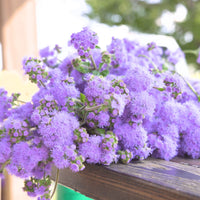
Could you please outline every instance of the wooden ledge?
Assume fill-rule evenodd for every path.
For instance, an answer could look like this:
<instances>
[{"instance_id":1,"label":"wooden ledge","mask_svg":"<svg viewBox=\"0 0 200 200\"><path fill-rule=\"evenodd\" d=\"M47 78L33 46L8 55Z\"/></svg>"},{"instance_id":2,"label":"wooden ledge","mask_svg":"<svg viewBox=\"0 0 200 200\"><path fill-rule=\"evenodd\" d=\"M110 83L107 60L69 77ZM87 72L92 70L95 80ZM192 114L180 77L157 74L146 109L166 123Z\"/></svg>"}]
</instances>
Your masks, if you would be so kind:
<instances>
[{"instance_id":1,"label":"wooden ledge","mask_svg":"<svg viewBox=\"0 0 200 200\"><path fill-rule=\"evenodd\" d=\"M200 160L196 160L176 158L171 161L166 161L158 159L151 159L153 158L142 161L131 163L127 165L121 164L113 164L110 166L87 165L84 171L77 173L73 173L69 170L61 170L60 172L59 183L71 188L87 196L97 200L147 200L151 199L160 200L173 200L177 199L186 200L195 200L200 199ZM53 169L53 179L55 179L54 175L56 174L55 169Z\"/></svg>"}]
</instances>

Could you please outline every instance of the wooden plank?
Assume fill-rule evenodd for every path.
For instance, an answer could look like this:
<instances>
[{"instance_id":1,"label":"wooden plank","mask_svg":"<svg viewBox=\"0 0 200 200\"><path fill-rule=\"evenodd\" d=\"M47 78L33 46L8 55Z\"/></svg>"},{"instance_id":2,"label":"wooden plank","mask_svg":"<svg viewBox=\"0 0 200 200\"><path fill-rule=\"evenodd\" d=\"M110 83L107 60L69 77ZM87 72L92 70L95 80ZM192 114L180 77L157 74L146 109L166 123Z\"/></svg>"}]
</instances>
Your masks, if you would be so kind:
<instances>
[{"instance_id":1,"label":"wooden plank","mask_svg":"<svg viewBox=\"0 0 200 200\"><path fill-rule=\"evenodd\" d=\"M31 55L36 56L37 54L36 26L35 0L0 0L0 40L2 44L3 62L3 69L10 70L21 70L22 66L21 64L23 57Z\"/></svg>"},{"instance_id":2,"label":"wooden plank","mask_svg":"<svg viewBox=\"0 0 200 200\"><path fill-rule=\"evenodd\" d=\"M200 199L200 168L179 163L166 161L157 159L150 159L139 162L134 162L127 165L119 164L114 164L108 167L93 165L87 165L85 170L79 173L73 173L69 170L61 170L60 174L59 183L71 188L89 197L99 200L145 200L149 199L162 200L172 200L176 199L189 200L195 200ZM55 174L55 168L52 173ZM200 165L200 161L198 161L199 167Z\"/></svg>"}]
</instances>

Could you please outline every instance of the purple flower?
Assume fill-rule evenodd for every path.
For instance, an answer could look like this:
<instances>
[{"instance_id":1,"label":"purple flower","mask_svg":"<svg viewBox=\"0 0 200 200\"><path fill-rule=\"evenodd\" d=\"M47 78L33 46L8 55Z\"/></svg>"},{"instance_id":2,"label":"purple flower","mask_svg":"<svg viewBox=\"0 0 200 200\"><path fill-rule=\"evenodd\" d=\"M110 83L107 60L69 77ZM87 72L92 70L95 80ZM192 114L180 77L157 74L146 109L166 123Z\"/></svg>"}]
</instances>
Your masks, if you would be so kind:
<instances>
[{"instance_id":1,"label":"purple flower","mask_svg":"<svg viewBox=\"0 0 200 200\"><path fill-rule=\"evenodd\" d=\"M84 27L82 31L77 33L73 33L71 36L71 39L70 44L74 46L75 50L76 48L78 53L82 58L86 58L89 57L90 53L90 50L95 48L98 43L98 38L96 33L92 31L87 27Z\"/></svg>"},{"instance_id":2,"label":"purple flower","mask_svg":"<svg viewBox=\"0 0 200 200\"><path fill-rule=\"evenodd\" d=\"M124 79L125 84L126 84L128 89L132 92L136 92L149 91L147 90L151 89L154 79L153 77L146 69L137 67L133 69L128 70Z\"/></svg>"},{"instance_id":3,"label":"purple flower","mask_svg":"<svg viewBox=\"0 0 200 200\"><path fill-rule=\"evenodd\" d=\"M10 173L23 178L29 177L32 173L32 170L37 166L38 162L43 161L41 160L47 159L48 153L46 150L42 151L38 148L34 147L30 147L26 142L21 142L14 145L13 148L11 161L7 168L8 169ZM22 170L17 170L20 168Z\"/></svg>"},{"instance_id":4,"label":"purple flower","mask_svg":"<svg viewBox=\"0 0 200 200\"><path fill-rule=\"evenodd\" d=\"M102 141L102 137L100 136L90 136L88 140L88 142L80 144L79 147L79 153L85 157L88 164L89 163L100 163L102 154L102 150L100 146L100 145Z\"/></svg>"},{"instance_id":5,"label":"purple flower","mask_svg":"<svg viewBox=\"0 0 200 200\"><path fill-rule=\"evenodd\" d=\"M50 51L50 47L49 46L45 47L46 48L41 49L39 53L41 57L46 57L55 55L54 54L54 53L51 49Z\"/></svg>"},{"instance_id":6,"label":"purple flower","mask_svg":"<svg viewBox=\"0 0 200 200\"><path fill-rule=\"evenodd\" d=\"M127 149L131 151L133 154L133 158L142 159L143 159L149 156L150 150L151 149L147 148L147 133L141 125L139 127L138 125L133 123L132 125L131 125L127 123L121 123L123 122L119 120L115 123L114 128L114 130L113 131L118 138L119 138L119 142L122 146L123 149Z\"/></svg>"},{"instance_id":7,"label":"purple flower","mask_svg":"<svg viewBox=\"0 0 200 200\"><path fill-rule=\"evenodd\" d=\"M46 65L40 60L33 58L27 58L29 59L25 59L23 63L23 68L25 72L25 74L29 75L29 80L31 80L31 82L35 83L40 87L44 87L44 84L48 81L49 77L48 73L45 70Z\"/></svg>"},{"instance_id":8,"label":"purple flower","mask_svg":"<svg viewBox=\"0 0 200 200\"><path fill-rule=\"evenodd\" d=\"M39 132L43 139L46 146L50 148L54 147L57 143L59 145L66 144L64 145L69 145L73 144L73 131L77 128L79 127L79 123L77 119L73 116L70 114L66 112L58 112L51 120L50 124L46 124L46 123L42 121L39 127Z\"/></svg>"},{"instance_id":9,"label":"purple flower","mask_svg":"<svg viewBox=\"0 0 200 200\"><path fill-rule=\"evenodd\" d=\"M10 107L11 109L11 97L10 99L7 95L7 91L2 88L0 88L0 122L4 122L3 121L7 116L8 118L9 112L8 113L9 109Z\"/></svg>"},{"instance_id":10,"label":"purple flower","mask_svg":"<svg viewBox=\"0 0 200 200\"><path fill-rule=\"evenodd\" d=\"M7 138L2 138L4 139L0 139L0 149L1 147L0 156L0 164L4 163L5 162L10 158L12 150L11 147L11 145Z\"/></svg>"}]
</instances>

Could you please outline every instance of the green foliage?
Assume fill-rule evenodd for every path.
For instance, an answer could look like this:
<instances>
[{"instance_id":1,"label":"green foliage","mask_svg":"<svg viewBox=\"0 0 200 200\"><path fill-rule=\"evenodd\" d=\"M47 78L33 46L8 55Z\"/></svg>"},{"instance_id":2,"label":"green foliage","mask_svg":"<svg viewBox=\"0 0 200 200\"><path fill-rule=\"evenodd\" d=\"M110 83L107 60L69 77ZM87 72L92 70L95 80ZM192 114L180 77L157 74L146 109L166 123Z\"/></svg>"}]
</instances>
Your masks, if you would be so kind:
<instances>
[{"instance_id":1,"label":"green foliage","mask_svg":"<svg viewBox=\"0 0 200 200\"><path fill-rule=\"evenodd\" d=\"M81 102L85 103L86 99L86 96L82 93L80 93L80 98Z\"/></svg>"},{"instance_id":2,"label":"green foliage","mask_svg":"<svg viewBox=\"0 0 200 200\"><path fill-rule=\"evenodd\" d=\"M199 29L200 25L200 19L199 15L200 11L200 1L192 0L182 0L184 1L176 0L162 0L158 3L150 4L148 0L100 0L85 0L90 5L92 9L90 13L86 13L89 17L96 20L109 25L117 25L124 24L129 26L132 30L136 30L141 32L148 33L163 34L158 23L155 23L159 20L157 20L162 14L165 11L175 12L177 5L180 4L184 5L188 12L186 19L182 22L175 22L175 31L167 35L173 36L177 41L180 46L183 50L190 49L197 49L200 45ZM193 35L193 40L190 42L186 42L184 38L187 32L191 32ZM188 62L196 63L196 57L189 55L185 58L187 58Z\"/></svg>"},{"instance_id":3,"label":"green foliage","mask_svg":"<svg viewBox=\"0 0 200 200\"><path fill-rule=\"evenodd\" d=\"M106 76L109 74L109 70L105 69L107 70L103 70L100 74L105 77Z\"/></svg>"},{"instance_id":4,"label":"green foliage","mask_svg":"<svg viewBox=\"0 0 200 200\"><path fill-rule=\"evenodd\" d=\"M105 129L97 128L96 129L96 134L103 135L105 135Z\"/></svg>"}]
</instances>

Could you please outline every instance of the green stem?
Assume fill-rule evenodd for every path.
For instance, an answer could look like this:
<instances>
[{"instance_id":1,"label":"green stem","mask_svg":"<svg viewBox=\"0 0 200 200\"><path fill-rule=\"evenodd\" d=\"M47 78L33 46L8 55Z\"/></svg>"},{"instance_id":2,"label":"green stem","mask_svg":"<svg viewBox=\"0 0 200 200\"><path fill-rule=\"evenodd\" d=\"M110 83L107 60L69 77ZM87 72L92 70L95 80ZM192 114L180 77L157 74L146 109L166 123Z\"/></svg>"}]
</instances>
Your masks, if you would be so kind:
<instances>
[{"instance_id":1,"label":"green stem","mask_svg":"<svg viewBox=\"0 0 200 200\"><path fill-rule=\"evenodd\" d=\"M22 100L17 99L16 101L21 103L25 104L28 103Z\"/></svg>"},{"instance_id":2,"label":"green stem","mask_svg":"<svg viewBox=\"0 0 200 200\"><path fill-rule=\"evenodd\" d=\"M147 61L151 61L150 62L154 67L155 69L159 69L157 67L151 59L145 55L142 55L142 54L137 57L143 57L147 59L149 60Z\"/></svg>"},{"instance_id":3,"label":"green stem","mask_svg":"<svg viewBox=\"0 0 200 200\"><path fill-rule=\"evenodd\" d=\"M84 110L88 112L93 111L97 109L102 107L104 104L100 104L102 105L98 105L93 107L85 107Z\"/></svg>"},{"instance_id":4,"label":"green stem","mask_svg":"<svg viewBox=\"0 0 200 200\"><path fill-rule=\"evenodd\" d=\"M99 71L104 67L105 63L102 64L102 65L99 65ZM101 63L100 63L101 64ZM107 65L108 65L108 64Z\"/></svg>"},{"instance_id":5,"label":"green stem","mask_svg":"<svg viewBox=\"0 0 200 200\"><path fill-rule=\"evenodd\" d=\"M186 51L182 51L186 54L192 54L196 56L197 56L198 53L197 50L184 50Z\"/></svg>"},{"instance_id":6,"label":"green stem","mask_svg":"<svg viewBox=\"0 0 200 200\"><path fill-rule=\"evenodd\" d=\"M183 77L180 73L176 72L181 78L182 76L182 78L191 90L196 96L199 102L200 102L200 96L199 95L189 82Z\"/></svg>"},{"instance_id":7,"label":"green stem","mask_svg":"<svg viewBox=\"0 0 200 200\"><path fill-rule=\"evenodd\" d=\"M85 105L81 107L80 110L80 111L85 109L87 107Z\"/></svg>"},{"instance_id":8,"label":"green stem","mask_svg":"<svg viewBox=\"0 0 200 200\"><path fill-rule=\"evenodd\" d=\"M200 101L200 96L188 81L180 74L176 71L175 71L181 78L182 76L182 78L191 90L196 96L198 100L199 103ZM191 50L187 50L183 52L185 53L189 53L197 55L197 51ZM156 70L157 68L153 62L146 56L144 55L139 55L140 57L144 57L148 59L150 61L151 61L151 62L155 68Z\"/></svg>"},{"instance_id":9,"label":"green stem","mask_svg":"<svg viewBox=\"0 0 200 200\"><path fill-rule=\"evenodd\" d=\"M45 84L40 80L39 79L40 84L45 88L46 88Z\"/></svg>"},{"instance_id":10,"label":"green stem","mask_svg":"<svg viewBox=\"0 0 200 200\"><path fill-rule=\"evenodd\" d=\"M84 105L83 102L78 99L73 99L73 101L82 105Z\"/></svg>"},{"instance_id":11,"label":"green stem","mask_svg":"<svg viewBox=\"0 0 200 200\"><path fill-rule=\"evenodd\" d=\"M51 198L52 199L55 193L57 186L59 178L59 169L57 169L56 176L55 185L52 193Z\"/></svg>"},{"instance_id":12,"label":"green stem","mask_svg":"<svg viewBox=\"0 0 200 200\"><path fill-rule=\"evenodd\" d=\"M2 164L1 169L2 171L5 167L5 166L9 164L10 162L10 160L7 160L6 162Z\"/></svg>"},{"instance_id":13,"label":"green stem","mask_svg":"<svg viewBox=\"0 0 200 200\"><path fill-rule=\"evenodd\" d=\"M86 118L88 114L88 112L85 112L83 116L83 119L81 123L80 122L80 126L83 126L86 122Z\"/></svg>"},{"instance_id":14,"label":"green stem","mask_svg":"<svg viewBox=\"0 0 200 200\"><path fill-rule=\"evenodd\" d=\"M96 64L91 54L90 57L90 58L94 67L94 70L98 69L97 68Z\"/></svg>"}]
</instances>

